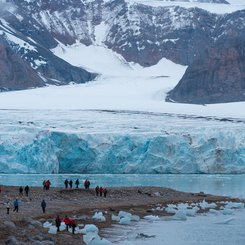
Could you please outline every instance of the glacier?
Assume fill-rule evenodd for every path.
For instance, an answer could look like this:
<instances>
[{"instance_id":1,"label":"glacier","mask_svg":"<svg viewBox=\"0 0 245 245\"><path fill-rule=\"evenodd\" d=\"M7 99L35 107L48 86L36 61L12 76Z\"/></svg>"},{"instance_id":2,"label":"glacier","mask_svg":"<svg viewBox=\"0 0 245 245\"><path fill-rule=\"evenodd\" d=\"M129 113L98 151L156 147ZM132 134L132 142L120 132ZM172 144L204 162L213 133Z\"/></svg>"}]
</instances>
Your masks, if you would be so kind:
<instances>
[{"instance_id":1,"label":"glacier","mask_svg":"<svg viewBox=\"0 0 245 245\"><path fill-rule=\"evenodd\" d=\"M168 173L245 173L245 136L244 125L245 121L236 119L227 118L183 116L183 115L125 111L74 110L70 111L58 110L54 111L4 110L0 112L0 173L108 173L112 174L121 173L135 174Z\"/></svg>"}]
</instances>

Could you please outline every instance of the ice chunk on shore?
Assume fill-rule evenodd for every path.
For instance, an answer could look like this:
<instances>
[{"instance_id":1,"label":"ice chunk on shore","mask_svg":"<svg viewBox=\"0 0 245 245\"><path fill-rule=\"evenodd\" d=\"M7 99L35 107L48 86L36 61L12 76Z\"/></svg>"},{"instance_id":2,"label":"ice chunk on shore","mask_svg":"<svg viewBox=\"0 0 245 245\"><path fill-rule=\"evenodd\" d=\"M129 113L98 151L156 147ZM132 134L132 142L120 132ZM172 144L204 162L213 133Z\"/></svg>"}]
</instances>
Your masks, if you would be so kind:
<instances>
[{"instance_id":1,"label":"ice chunk on shore","mask_svg":"<svg viewBox=\"0 0 245 245\"><path fill-rule=\"evenodd\" d=\"M115 215L112 215L111 219L114 221L118 221L119 222L120 221L120 217Z\"/></svg>"},{"instance_id":2,"label":"ice chunk on shore","mask_svg":"<svg viewBox=\"0 0 245 245\"><path fill-rule=\"evenodd\" d=\"M102 212L97 212L93 215L92 219L104 222L105 220L106 222L106 219L103 214Z\"/></svg>"},{"instance_id":3,"label":"ice chunk on shore","mask_svg":"<svg viewBox=\"0 0 245 245\"><path fill-rule=\"evenodd\" d=\"M84 229L87 233L91 232L92 233L98 233L99 230L96 225L92 224L89 224L85 225Z\"/></svg>"},{"instance_id":4,"label":"ice chunk on shore","mask_svg":"<svg viewBox=\"0 0 245 245\"><path fill-rule=\"evenodd\" d=\"M122 217L119 222L119 224L125 225L129 225L131 221L131 217L129 216L125 216L127 217Z\"/></svg>"},{"instance_id":5,"label":"ice chunk on shore","mask_svg":"<svg viewBox=\"0 0 245 245\"><path fill-rule=\"evenodd\" d=\"M176 220L180 220L185 221L187 220L186 213L186 211L184 210L178 210L172 218Z\"/></svg>"},{"instance_id":6,"label":"ice chunk on shore","mask_svg":"<svg viewBox=\"0 0 245 245\"><path fill-rule=\"evenodd\" d=\"M52 225L52 226L49 227L49 229L48 233L53 234L57 234L57 227Z\"/></svg>"},{"instance_id":7,"label":"ice chunk on shore","mask_svg":"<svg viewBox=\"0 0 245 245\"><path fill-rule=\"evenodd\" d=\"M244 203L238 202L229 202L224 206L229 209L235 208L240 209L244 209Z\"/></svg>"},{"instance_id":8,"label":"ice chunk on shore","mask_svg":"<svg viewBox=\"0 0 245 245\"><path fill-rule=\"evenodd\" d=\"M43 228L50 228L52 225L52 223L51 223L47 221L43 223Z\"/></svg>"},{"instance_id":9,"label":"ice chunk on shore","mask_svg":"<svg viewBox=\"0 0 245 245\"><path fill-rule=\"evenodd\" d=\"M144 220L145 219L152 222L155 221L159 221L160 220L159 216L151 215L146 215L148 216L144 216Z\"/></svg>"},{"instance_id":10,"label":"ice chunk on shore","mask_svg":"<svg viewBox=\"0 0 245 245\"><path fill-rule=\"evenodd\" d=\"M119 211L118 217L119 216L121 218L126 217L130 217L131 219L132 214L128 212L123 211Z\"/></svg>"}]
</instances>

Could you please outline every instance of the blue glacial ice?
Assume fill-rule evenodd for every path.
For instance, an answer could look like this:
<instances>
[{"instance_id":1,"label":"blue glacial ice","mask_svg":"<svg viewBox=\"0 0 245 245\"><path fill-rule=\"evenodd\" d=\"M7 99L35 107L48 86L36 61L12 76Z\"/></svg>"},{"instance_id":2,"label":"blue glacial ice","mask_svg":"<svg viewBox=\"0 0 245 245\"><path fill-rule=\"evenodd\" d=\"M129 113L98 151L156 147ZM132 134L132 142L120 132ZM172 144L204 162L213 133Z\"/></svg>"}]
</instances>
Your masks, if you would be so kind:
<instances>
[{"instance_id":1,"label":"blue glacial ice","mask_svg":"<svg viewBox=\"0 0 245 245\"><path fill-rule=\"evenodd\" d=\"M142 173L245 173L245 121L219 120L215 118L201 118L166 115L122 112L76 111L69 112L61 111L56 112L50 111L43 112L25 111L0 111L1 122L0 127L0 172L5 173Z\"/></svg>"}]
</instances>

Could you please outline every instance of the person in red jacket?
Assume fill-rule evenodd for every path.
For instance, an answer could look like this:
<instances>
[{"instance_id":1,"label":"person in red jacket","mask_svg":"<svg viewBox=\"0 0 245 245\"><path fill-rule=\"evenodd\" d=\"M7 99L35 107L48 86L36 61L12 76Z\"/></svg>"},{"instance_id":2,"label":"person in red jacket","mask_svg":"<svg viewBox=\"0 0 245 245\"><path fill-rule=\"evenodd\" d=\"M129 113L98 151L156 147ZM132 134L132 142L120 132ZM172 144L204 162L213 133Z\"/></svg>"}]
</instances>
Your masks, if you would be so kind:
<instances>
[{"instance_id":1,"label":"person in red jacket","mask_svg":"<svg viewBox=\"0 0 245 245\"><path fill-rule=\"evenodd\" d=\"M100 196L102 196L103 192L103 187L101 185L99 189Z\"/></svg>"},{"instance_id":2,"label":"person in red jacket","mask_svg":"<svg viewBox=\"0 0 245 245\"><path fill-rule=\"evenodd\" d=\"M68 227L70 226L70 219L66 216L68 215L66 215L63 221L64 221L64 222L66 226L66 230L68 231Z\"/></svg>"},{"instance_id":3,"label":"person in red jacket","mask_svg":"<svg viewBox=\"0 0 245 245\"><path fill-rule=\"evenodd\" d=\"M76 226L76 223L74 219L70 219L70 226L72 229L72 233L74 234Z\"/></svg>"}]
</instances>

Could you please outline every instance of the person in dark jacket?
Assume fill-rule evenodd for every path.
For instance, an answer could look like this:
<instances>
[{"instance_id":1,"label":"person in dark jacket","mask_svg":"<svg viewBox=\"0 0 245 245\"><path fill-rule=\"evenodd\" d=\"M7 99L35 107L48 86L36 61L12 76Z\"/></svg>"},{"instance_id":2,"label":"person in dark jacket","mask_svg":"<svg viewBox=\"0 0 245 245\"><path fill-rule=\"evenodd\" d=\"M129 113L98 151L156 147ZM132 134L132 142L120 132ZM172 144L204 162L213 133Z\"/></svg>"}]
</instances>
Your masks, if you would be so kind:
<instances>
[{"instance_id":1,"label":"person in dark jacket","mask_svg":"<svg viewBox=\"0 0 245 245\"><path fill-rule=\"evenodd\" d=\"M95 189L96 195L97 197L99 194L99 186L97 185Z\"/></svg>"},{"instance_id":2,"label":"person in dark jacket","mask_svg":"<svg viewBox=\"0 0 245 245\"><path fill-rule=\"evenodd\" d=\"M64 182L66 190L68 187L68 182L69 182L67 178Z\"/></svg>"},{"instance_id":3,"label":"person in dark jacket","mask_svg":"<svg viewBox=\"0 0 245 245\"><path fill-rule=\"evenodd\" d=\"M69 185L71 189L73 185L73 181L71 180L70 179L69 184Z\"/></svg>"},{"instance_id":4,"label":"person in dark jacket","mask_svg":"<svg viewBox=\"0 0 245 245\"><path fill-rule=\"evenodd\" d=\"M61 220L59 216L58 214L55 220L55 223L57 228L57 232L61 231L60 230Z\"/></svg>"},{"instance_id":5,"label":"person in dark jacket","mask_svg":"<svg viewBox=\"0 0 245 245\"><path fill-rule=\"evenodd\" d=\"M26 196L28 196L29 192L30 189L28 185L26 185L24 189L25 191Z\"/></svg>"},{"instance_id":6,"label":"person in dark jacket","mask_svg":"<svg viewBox=\"0 0 245 245\"><path fill-rule=\"evenodd\" d=\"M42 200L41 205L43 213L45 213L46 205L46 204L45 200Z\"/></svg>"},{"instance_id":7,"label":"person in dark jacket","mask_svg":"<svg viewBox=\"0 0 245 245\"><path fill-rule=\"evenodd\" d=\"M104 188L103 193L104 193L104 197L108 196L107 195L107 191L108 192L106 188Z\"/></svg>"},{"instance_id":8,"label":"person in dark jacket","mask_svg":"<svg viewBox=\"0 0 245 245\"><path fill-rule=\"evenodd\" d=\"M77 189L79 185L79 180L78 178L75 182L76 186Z\"/></svg>"},{"instance_id":9,"label":"person in dark jacket","mask_svg":"<svg viewBox=\"0 0 245 245\"><path fill-rule=\"evenodd\" d=\"M23 194L23 187L21 185L19 188L19 195L22 196Z\"/></svg>"},{"instance_id":10,"label":"person in dark jacket","mask_svg":"<svg viewBox=\"0 0 245 245\"><path fill-rule=\"evenodd\" d=\"M18 212L19 207L19 203L18 199L16 199L13 204L14 206L14 208L13 212L16 212L14 211Z\"/></svg>"}]
</instances>

